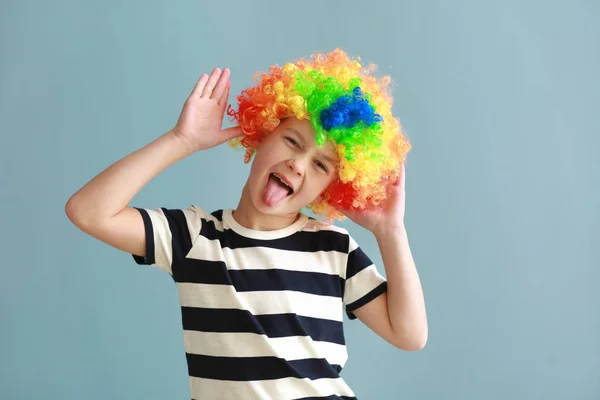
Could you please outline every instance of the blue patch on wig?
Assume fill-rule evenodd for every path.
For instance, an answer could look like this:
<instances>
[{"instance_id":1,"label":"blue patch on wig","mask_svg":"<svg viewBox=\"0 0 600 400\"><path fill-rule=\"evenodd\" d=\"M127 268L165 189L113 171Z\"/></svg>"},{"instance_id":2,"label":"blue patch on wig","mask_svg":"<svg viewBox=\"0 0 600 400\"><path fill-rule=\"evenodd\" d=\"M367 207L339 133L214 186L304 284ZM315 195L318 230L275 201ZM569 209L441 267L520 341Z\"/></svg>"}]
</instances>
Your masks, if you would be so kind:
<instances>
[{"instance_id":1,"label":"blue patch on wig","mask_svg":"<svg viewBox=\"0 0 600 400\"><path fill-rule=\"evenodd\" d=\"M382 117L378 114L376 114L374 109L363 96L361 89L357 86L353 91L353 95L344 95L339 97L335 102L331 104L329 108L322 111L320 117L324 130L330 130L334 128L351 128L362 121L368 126L378 122L382 121Z\"/></svg>"}]
</instances>

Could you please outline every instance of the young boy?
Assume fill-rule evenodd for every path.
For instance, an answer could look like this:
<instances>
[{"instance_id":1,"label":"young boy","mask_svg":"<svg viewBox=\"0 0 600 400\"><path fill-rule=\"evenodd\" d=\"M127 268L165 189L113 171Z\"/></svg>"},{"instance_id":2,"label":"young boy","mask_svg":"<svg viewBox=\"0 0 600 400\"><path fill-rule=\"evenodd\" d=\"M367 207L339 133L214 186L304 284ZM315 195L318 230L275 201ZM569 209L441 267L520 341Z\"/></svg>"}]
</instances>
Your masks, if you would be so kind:
<instances>
[{"instance_id":1,"label":"young boy","mask_svg":"<svg viewBox=\"0 0 600 400\"><path fill-rule=\"evenodd\" d=\"M347 359L342 323L344 310L350 319L358 318L383 339L401 350L419 350L427 340L427 324L422 289L410 251L404 223L404 155L409 148L390 112L391 101L384 89L386 81L379 82L337 48L333 53L313 56L311 63L301 60L281 68L275 66L261 77L260 85L241 92L238 112L228 111L239 122L237 127L221 130L230 86L230 70L218 68L200 78L184 106L175 127L157 139L105 169L70 198L65 209L70 220L83 231L112 246L132 254L137 263L156 266L173 276L179 293L191 395L193 399L355 399L355 395L339 375ZM207 212L195 205L183 210L131 208L128 203L155 176L174 163L198 151L209 149L227 141L247 147L246 162L255 156L237 208ZM299 211L307 206L330 219L346 216L376 236L388 279L384 279L346 230L314 219Z\"/></svg>"}]
</instances>

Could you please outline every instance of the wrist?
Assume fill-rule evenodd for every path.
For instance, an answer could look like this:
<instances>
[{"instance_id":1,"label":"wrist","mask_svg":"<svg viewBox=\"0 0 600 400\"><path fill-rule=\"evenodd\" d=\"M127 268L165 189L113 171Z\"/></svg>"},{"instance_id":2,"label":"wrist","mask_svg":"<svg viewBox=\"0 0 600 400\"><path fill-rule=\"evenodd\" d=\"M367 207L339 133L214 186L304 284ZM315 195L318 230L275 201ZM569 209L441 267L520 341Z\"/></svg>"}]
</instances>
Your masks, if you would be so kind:
<instances>
[{"instance_id":1,"label":"wrist","mask_svg":"<svg viewBox=\"0 0 600 400\"><path fill-rule=\"evenodd\" d=\"M186 157L194 153L200 149L191 142L184 136L178 133L175 129L172 129L167 132L164 135L166 138L177 146L181 152L183 157Z\"/></svg>"},{"instance_id":2,"label":"wrist","mask_svg":"<svg viewBox=\"0 0 600 400\"><path fill-rule=\"evenodd\" d=\"M379 228L375 228L372 232L376 239L380 240L392 237L396 237L400 235L406 235L406 228L403 222L390 226L384 226Z\"/></svg>"}]
</instances>

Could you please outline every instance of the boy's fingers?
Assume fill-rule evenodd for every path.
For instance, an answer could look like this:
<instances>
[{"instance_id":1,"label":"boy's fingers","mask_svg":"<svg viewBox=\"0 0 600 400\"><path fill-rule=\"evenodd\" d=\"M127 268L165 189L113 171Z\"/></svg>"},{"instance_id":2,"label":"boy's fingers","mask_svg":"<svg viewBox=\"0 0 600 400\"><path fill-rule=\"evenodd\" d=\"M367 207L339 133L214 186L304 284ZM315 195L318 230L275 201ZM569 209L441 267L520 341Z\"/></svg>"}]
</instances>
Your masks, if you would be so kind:
<instances>
[{"instance_id":1,"label":"boy's fingers","mask_svg":"<svg viewBox=\"0 0 600 400\"><path fill-rule=\"evenodd\" d=\"M229 97L230 87L230 82L228 81L226 85L225 89L219 99L218 103L223 109L225 108Z\"/></svg>"},{"instance_id":2,"label":"boy's fingers","mask_svg":"<svg viewBox=\"0 0 600 400\"><path fill-rule=\"evenodd\" d=\"M215 68L211 74L211 75L205 85L202 92L201 97L206 98L207 98L211 97L213 90L218 82L222 72L219 68Z\"/></svg>"},{"instance_id":3,"label":"boy's fingers","mask_svg":"<svg viewBox=\"0 0 600 400\"><path fill-rule=\"evenodd\" d=\"M242 127L236 126L228 128L227 128L221 131L230 139L234 139L233 138L242 136L245 134L244 133L241 128Z\"/></svg>"},{"instance_id":4,"label":"boy's fingers","mask_svg":"<svg viewBox=\"0 0 600 400\"><path fill-rule=\"evenodd\" d=\"M208 79L208 75L207 74L203 74L197 82L191 94L191 96L200 96Z\"/></svg>"},{"instance_id":5,"label":"boy's fingers","mask_svg":"<svg viewBox=\"0 0 600 400\"><path fill-rule=\"evenodd\" d=\"M220 103L221 100L224 94L227 90L229 85L230 70L228 68L224 68L220 77L209 98L216 100Z\"/></svg>"}]
</instances>

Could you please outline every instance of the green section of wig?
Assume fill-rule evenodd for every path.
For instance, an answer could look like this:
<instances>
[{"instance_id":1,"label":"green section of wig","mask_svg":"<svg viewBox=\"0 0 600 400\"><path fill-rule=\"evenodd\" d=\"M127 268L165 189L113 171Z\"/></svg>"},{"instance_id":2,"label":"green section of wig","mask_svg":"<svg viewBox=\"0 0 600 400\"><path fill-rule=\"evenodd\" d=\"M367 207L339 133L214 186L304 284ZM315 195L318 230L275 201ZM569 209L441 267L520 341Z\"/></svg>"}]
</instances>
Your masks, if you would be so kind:
<instances>
[{"instance_id":1,"label":"green section of wig","mask_svg":"<svg viewBox=\"0 0 600 400\"><path fill-rule=\"evenodd\" d=\"M295 83L292 88L305 100L311 123L316 133L316 142L318 146L322 146L328 138L332 140L337 144L345 146L344 157L349 162L354 161L354 146L360 146L366 149L382 146L381 136L383 131L381 123L373 123L368 125L362 120L350 127L335 127L328 130L324 128L321 116L323 111L329 109L331 105L343 97L352 98L355 94L355 89L360 87L362 81L359 77L350 79L346 88L337 78L325 75L316 69L308 72L298 71L294 74ZM373 153L368 157L375 162L381 162L383 156ZM374 108L370 101L372 96L368 93L363 97L372 109Z\"/></svg>"}]
</instances>

